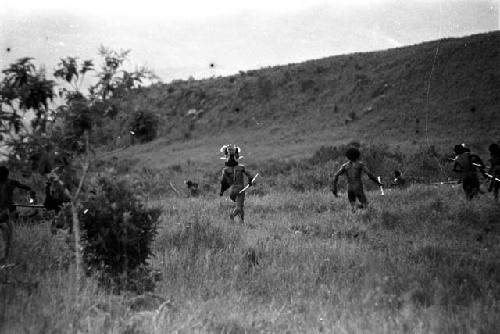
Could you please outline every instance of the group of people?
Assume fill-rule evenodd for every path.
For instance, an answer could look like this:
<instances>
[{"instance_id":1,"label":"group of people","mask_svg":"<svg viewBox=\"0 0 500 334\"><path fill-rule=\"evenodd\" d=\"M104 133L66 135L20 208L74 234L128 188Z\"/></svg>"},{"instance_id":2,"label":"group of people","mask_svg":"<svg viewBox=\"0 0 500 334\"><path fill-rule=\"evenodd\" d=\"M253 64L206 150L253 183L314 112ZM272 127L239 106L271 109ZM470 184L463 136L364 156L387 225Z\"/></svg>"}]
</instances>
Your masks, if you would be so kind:
<instances>
[{"instance_id":1,"label":"group of people","mask_svg":"<svg viewBox=\"0 0 500 334\"><path fill-rule=\"evenodd\" d=\"M252 186L257 175L247 171L243 165L239 164L241 149L235 145L226 145L221 148L221 152L224 153L226 161L222 173L220 182L221 186L219 195L222 196L226 190L230 189L230 199L235 203L235 207L230 214L230 219L233 220L238 216L243 223L245 214L244 210L245 190ZM362 178L363 173L367 174L369 178L379 186L383 186L379 179L359 160L360 156L360 152L358 148L352 147L347 150L346 155L348 160L335 174L331 190L335 196L338 196L338 180L341 175L346 175L348 183L347 193L349 202L354 211L356 208L356 201L359 201L358 208L365 208L368 203L363 187ZM400 171L396 178L401 185L403 181ZM248 179L248 183L245 187L245 175Z\"/></svg>"},{"instance_id":2,"label":"group of people","mask_svg":"<svg viewBox=\"0 0 500 334\"><path fill-rule=\"evenodd\" d=\"M9 255L13 229L13 222L17 217L16 206L13 202L14 190L19 189L29 192L29 200L30 204L23 206L30 206L41 207L36 204L36 192L30 187L16 180L9 178L10 170L5 166L0 166L0 263ZM75 180L74 173L68 166L59 166L48 174L45 189L45 197L42 207L48 211L54 211L54 216L51 225L51 232L55 234L57 228L63 227L63 223L57 220L57 216L61 209L64 203L70 201L65 191L71 189L74 185Z\"/></svg>"},{"instance_id":3,"label":"group of people","mask_svg":"<svg viewBox=\"0 0 500 334\"><path fill-rule=\"evenodd\" d=\"M463 144L454 146L455 155L453 171L460 175L459 183L462 183L466 198L470 200L480 193L480 184L478 176L478 170L489 182L488 191L493 192L494 198L498 201L500 186L500 146L494 143L489 146L490 158L490 167L485 166L477 154L470 154L470 149ZM228 189L230 189L230 199L235 202L235 208L230 214L231 221L238 216L244 222L244 210L245 190L254 183L255 175L246 170L244 166L239 164L241 149L234 145L226 145L221 148L226 160L221 179L220 197ZM383 183L366 166L360 159L360 149L351 146L345 153L347 160L334 175L331 190L334 195L338 198L338 181L340 176L345 175L347 179L347 197L353 212L358 208L367 208L368 202L361 177L365 173L375 184L383 189ZM404 188L407 184L400 170L395 170L391 186L399 188ZM244 175L248 177L248 184L245 188Z\"/></svg>"},{"instance_id":4,"label":"group of people","mask_svg":"<svg viewBox=\"0 0 500 334\"><path fill-rule=\"evenodd\" d=\"M455 156L453 170L461 175L458 183L462 183L466 198L470 200L480 193L480 185L478 173L489 180L488 190L494 194L494 199L498 200L500 185L500 146L494 143L489 146L490 158L490 166L486 167L478 155L471 153L469 148L462 144L454 147ZM244 202L246 190L253 185L258 174L250 173L239 161L241 157L241 149L235 145L225 145L220 149L224 156L225 162L220 181L220 190L219 195L223 196L224 192L229 189L229 197L236 204L229 216L232 221L237 217L243 222L245 218ZM338 181L340 176L345 175L347 179L347 197L353 211L359 208L366 208L368 202L363 186L362 175L366 174L377 186L383 187L383 183L366 166L360 159L360 152L358 148L350 147L345 154L347 160L334 175L331 190L334 195L338 197ZM34 199L36 194L30 187L9 178L9 169L5 166L0 166L0 230L1 234L0 261L8 255L12 236L12 222L16 207L13 203L13 193L16 188L29 192L30 198ZM72 177L69 166L58 166L60 170L57 177L49 175L45 192L45 199L43 207L48 210L53 210L57 213L66 199L60 185L72 186ZM391 185L397 187L403 187L407 184L400 171L396 170ZM188 180L185 184L198 195L198 185ZM57 226L54 220L51 227L53 234ZM248 180L245 185L245 176Z\"/></svg>"}]
</instances>

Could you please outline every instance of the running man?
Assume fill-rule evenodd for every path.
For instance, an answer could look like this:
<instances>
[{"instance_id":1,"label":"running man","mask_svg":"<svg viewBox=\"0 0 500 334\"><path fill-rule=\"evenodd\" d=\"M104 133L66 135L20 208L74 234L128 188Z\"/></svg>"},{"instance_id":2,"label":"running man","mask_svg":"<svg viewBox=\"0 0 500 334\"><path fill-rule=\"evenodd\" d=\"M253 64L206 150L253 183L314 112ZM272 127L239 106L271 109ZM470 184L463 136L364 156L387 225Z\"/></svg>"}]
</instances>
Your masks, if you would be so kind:
<instances>
[{"instance_id":1,"label":"running man","mask_svg":"<svg viewBox=\"0 0 500 334\"><path fill-rule=\"evenodd\" d=\"M360 202L359 208L367 208L368 202L363 188L362 177L363 172L368 175L368 177L380 187L384 185L366 168L363 162L359 161L360 151L356 148L352 147L346 151L345 155L349 161L341 166L341 167L335 174L332 186L332 191L335 196L338 197L338 182L339 176L346 174L348 183L348 199L353 212L356 210L356 199Z\"/></svg>"}]
</instances>

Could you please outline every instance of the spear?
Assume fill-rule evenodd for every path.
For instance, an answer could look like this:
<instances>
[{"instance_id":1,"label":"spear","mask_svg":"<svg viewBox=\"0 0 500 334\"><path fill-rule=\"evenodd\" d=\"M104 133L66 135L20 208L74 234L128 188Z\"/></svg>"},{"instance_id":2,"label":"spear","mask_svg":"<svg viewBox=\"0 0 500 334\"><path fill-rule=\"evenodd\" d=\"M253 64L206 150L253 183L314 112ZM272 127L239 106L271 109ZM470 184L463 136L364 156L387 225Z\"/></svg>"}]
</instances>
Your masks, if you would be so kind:
<instances>
[{"instance_id":1,"label":"spear","mask_svg":"<svg viewBox=\"0 0 500 334\"><path fill-rule=\"evenodd\" d=\"M385 193L382 185L379 186L380 192L380 193L383 197L385 194ZM381 177L379 176L378 175L377 179L380 185L381 181Z\"/></svg>"},{"instance_id":2,"label":"spear","mask_svg":"<svg viewBox=\"0 0 500 334\"><path fill-rule=\"evenodd\" d=\"M430 183L433 185L439 185L454 184L458 184L458 181L456 180L452 180L454 181L445 181Z\"/></svg>"},{"instance_id":3,"label":"spear","mask_svg":"<svg viewBox=\"0 0 500 334\"><path fill-rule=\"evenodd\" d=\"M21 204L16 203L12 204L13 206L17 207L21 207L38 208L45 208L44 205L38 204Z\"/></svg>"},{"instance_id":4,"label":"spear","mask_svg":"<svg viewBox=\"0 0 500 334\"><path fill-rule=\"evenodd\" d=\"M239 194L243 193L244 192L249 188L251 184L253 184L257 177L258 175L259 177L259 173L257 173L252 179L247 186L246 186L241 190L240 190Z\"/></svg>"}]
</instances>

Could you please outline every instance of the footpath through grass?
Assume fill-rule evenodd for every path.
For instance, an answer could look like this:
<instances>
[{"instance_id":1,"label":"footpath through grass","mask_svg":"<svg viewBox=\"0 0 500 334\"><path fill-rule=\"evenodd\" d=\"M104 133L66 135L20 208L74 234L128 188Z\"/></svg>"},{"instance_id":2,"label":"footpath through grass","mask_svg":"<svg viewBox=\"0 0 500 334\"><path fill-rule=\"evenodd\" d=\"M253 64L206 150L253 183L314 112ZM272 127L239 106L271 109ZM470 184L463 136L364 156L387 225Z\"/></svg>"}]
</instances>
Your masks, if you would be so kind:
<instances>
[{"instance_id":1,"label":"footpath through grass","mask_svg":"<svg viewBox=\"0 0 500 334\"><path fill-rule=\"evenodd\" d=\"M17 227L11 261L16 266L0 269L0 333L65 333L72 332L95 333L167 333L171 332L248 333L273 332L288 333L496 333L500 328L500 206L485 196L473 202L465 202L459 188L443 187L415 187L402 191L391 191L383 197L369 192L370 208L354 214L350 212L346 197L336 199L327 191L270 193L262 196L247 195L247 223L229 222L228 215L232 203L218 197L182 198L164 198L148 204L163 207L162 221L155 243L155 257L151 259L152 266L163 274L156 286L155 295L165 303L151 311L138 309L131 295L113 295L99 288L96 280L89 276L78 290L74 281L71 255L62 234L53 239L46 224Z\"/></svg>"}]
</instances>

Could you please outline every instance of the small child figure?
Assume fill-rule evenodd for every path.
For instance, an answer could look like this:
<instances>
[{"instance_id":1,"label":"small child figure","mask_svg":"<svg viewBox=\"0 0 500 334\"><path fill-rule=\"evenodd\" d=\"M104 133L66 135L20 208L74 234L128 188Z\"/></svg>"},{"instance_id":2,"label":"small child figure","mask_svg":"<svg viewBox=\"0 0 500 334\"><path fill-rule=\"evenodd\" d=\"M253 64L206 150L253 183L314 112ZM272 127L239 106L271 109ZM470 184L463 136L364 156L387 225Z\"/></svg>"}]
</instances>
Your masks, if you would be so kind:
<instances>
[{"instance_id":1,"label":"small child figure","mask_svg":"<svg viewBox=\"0 0 500 334\"><path fill-rule=\"evenodd\" d=\"M406 181L403 177L401 171L395 169L394 174L395 179L394 177L392 184L391 182L391 186L396 187L401 189L406 187Z\"/></svg>"},{"instance_id":2,"label":"small child figure","mask_svg":"<svg viewBox=\"0 0 500 334\"><path fill-rule=\"evenodd\" d=\"M363 189L363 185L361 177L363 172L368 175L370 179L380 187L384 185L366 168L363 162L359 161L360 151L356 148L353 147L348 149L345 155L349 161L341 166L341 167L335 174L332 187L332 191L335 196L338 197L337 188L339 175L346 174L348 182L348 197L353 213L356 208L356 199L358 199L360 203L359 208L366 208L368 202Z\"/></svg>"}]
</instances>

